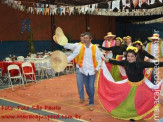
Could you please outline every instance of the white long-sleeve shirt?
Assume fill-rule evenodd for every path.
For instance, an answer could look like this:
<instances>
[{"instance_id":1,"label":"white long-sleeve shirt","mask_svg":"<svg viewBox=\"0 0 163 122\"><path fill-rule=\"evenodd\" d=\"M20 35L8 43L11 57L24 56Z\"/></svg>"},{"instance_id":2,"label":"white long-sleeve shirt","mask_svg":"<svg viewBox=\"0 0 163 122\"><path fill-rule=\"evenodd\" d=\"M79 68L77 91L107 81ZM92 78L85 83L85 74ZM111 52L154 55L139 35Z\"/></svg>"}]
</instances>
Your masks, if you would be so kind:
<instances>
[{"instance_id":1,"label":"white long-sleeve shirt","mask_svg":"<svg viewBox=\"0 0 163 122\"><path fill-rule=\"evenodd\" d=\"M159 43L156 43L150 42L151 43L151 47L150 52L151 50L150 54L157 58L158 57L159 57L158 53L159 49ZM160 47L161 49L161 57L163 57L163 45L162 43ZM148 50L148 47L149 43L146 45L145 51L146 50L149 54ZM156 61L151 59L150 58L150 62ZM147 58L147 57L146 56L146 58Z\"/></svg>"},{"instance_id":2,"label":"white long-sleeve shirt","mask_svg":"<svg viewBox=\"0 0 163 122\"><path fill-rule=\"evenodd\" d=\"M85 52L84 56L83 63L82 67L79 67L79 71L87 76L89 73L89 75L93 75L95 74L95 70L98 70L100 69L101 61L102 61L101 57L101 53L98 47L96 48L96 52L95 56L96 54L96 59L98 63L98 67L97 65L96 69L94 69L94 66L92 56L92 45L91 43L88 49L85 45ZM69 63L71 60L72 60L80 53L81 45L78 44L75 48L75 49L71 55L67 57Z\"/></svg>"},{"instance_id":3,"label":"white long-sleeve shirt","mask_svg":"<svg viewBox=\"0 0 163 122\"><path fill-rule=\"evenodd\" d=\"M80 44L78 43L67 43L64 47L64 48L72 50L76 50L74 49Z\"/></svg>"},{"instance_id":4,"label":"white long-sleeve shirt","mask_svg":"<svg viewBox=\"0 0 163 122\"><path fill-rule=\"evenodd\" d=\"M69 62L70 62L80 53L81 45L76 45L75 49L72 54L67 57L68 61Z\"/></svg>"},{"instance_id":5,"label":"white long-sleeve shirt","mask_svg":"<svg viewBox=\"0 0 163 122\"><path fill-rule=\"evenodd\" d=\"M75 58L74 55L75 57L79 50L80 51L79 47L80 48L82 46L79 46L79 43L67 43L64 47L64 48L69 49L74 51L73 53L75 54L69 56L71 57L68 58L68 62L69 62ZM76 64L76 67L79 68L79 66L80 65ZM77 50L75 50L75 49L76 49Z\"/></svg>"},{"instance_id":6,"label":"white long-sleeve shirt","mask_svg":"<svg viewBox=\"0 0 163 122\"><path fill-rule=\"evenodd\" d=\"M95 73L95 72L92 56L92 45L91 43L88 49L85 45L85 52L84 56L83 63L82 67L79 68L79 71L87 76L89 75L87 74L92 75L96 74ZM102 59L101 58L101 53L98 47L96 48L96 52L95 56L96 54L96 59L98 63L98 65L96 69L97 70L99 70L101 63Z\"/></svg>"},{"instance_id":7,"label":"white long-sleeve shirt","mask_svg":"<svg viewBox=\"0 0 163 122\"><path fill-rule=\"evenodd\" d=\"M111 47L111 41L108 41L108 40L104 40L103 44L102 44L102 47L105 47L108 48ZM112 51L107 51L107 52L105 56L106 58L112 58L113 57ZM105 43L108 43L108 47L106 47ZM105 41L106 41L106 42Z\"/></svg>"}]
</instances>

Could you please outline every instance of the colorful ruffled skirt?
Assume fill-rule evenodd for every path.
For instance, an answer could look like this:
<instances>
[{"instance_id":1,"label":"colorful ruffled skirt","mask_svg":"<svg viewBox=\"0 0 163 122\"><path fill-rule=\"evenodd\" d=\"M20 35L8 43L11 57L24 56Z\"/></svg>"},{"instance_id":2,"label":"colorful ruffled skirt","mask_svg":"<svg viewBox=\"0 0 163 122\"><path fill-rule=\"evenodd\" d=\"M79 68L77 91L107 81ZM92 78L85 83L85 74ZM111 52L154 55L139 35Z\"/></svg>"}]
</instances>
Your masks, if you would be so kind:
<instances>
[{"instance_id":1,"label":"colorful ruffled skirt","mask_svg":"<svg viewBox=\"0 0 163 122\"><path fill-rule=\"evenodd\" d=\"M159 106L159 102L158 99L161 86L163 82L163 81L161 81L156 85L152 84L149 79L151 74L147 72L145 73L145 77L142 81L134 83L135 82L131 82L126 78L120 81L116 82L115 81L112 76L105 63L104 62L97 78L98 84L98 96L101 104L106 111L110 113L113 117L126 120L135 119L133 120L147 119L151 118L153 116L155 108Z\"/></svg>"}]
</instances>

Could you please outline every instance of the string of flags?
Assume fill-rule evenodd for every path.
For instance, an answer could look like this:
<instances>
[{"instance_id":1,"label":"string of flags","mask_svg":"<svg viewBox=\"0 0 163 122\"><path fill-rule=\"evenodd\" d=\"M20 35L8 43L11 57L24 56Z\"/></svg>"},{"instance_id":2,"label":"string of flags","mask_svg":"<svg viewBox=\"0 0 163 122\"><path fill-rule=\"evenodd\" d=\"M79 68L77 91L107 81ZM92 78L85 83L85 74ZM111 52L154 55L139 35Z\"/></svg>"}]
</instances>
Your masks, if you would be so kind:
<instances>
[{"instance_id":1,"label":"string of flags","mask_svg":"<svg viewBox=\"0 0 163 122\"><path fill-rule=\"evenodd\" d=\"M163 6L155 8L147 9L136 9L137 6L141 7L141 5L143 5L145 3L149 5L154 4L154 0L123 0L109 1L108 4L108 8L98 8L98 4L94 4L79 6L61 6L45 4L37 3L33 3L33 6L28 6L22 5L22 1L10 0L2 0L2 4L4 4L10 6L15 9L22 11L27 11L25 12L35 14L42 15L58 15L56 14L62 15L66 15L66 14L70 15L78 13L79 14L89 14L94 15L113 16L145 16L158 15L162 15L163 13ZM133 1L133 3L134 9L130 9L131 5L130 2ZM119 7L121 6L120 4L122 1L122 8ZM160 3L163 3L162 0L159 0ZM117 11L115 12L114 10L116 9ZM136 1L138 2L135 2ZM127 8L129 9L126 9Z\"/></svg>"},{"instance_id":2,"label":"string of flags","mask_svg":"<svg viewBox=\"0 0 163 122\"><path fill-rule=\"evenodd\" d=\"M135 24L146 24L159 23L163 23L163 17L159 17L161 18L154 19L147 21L134 22L132 23Z\"/></svg>"}]
</instances>

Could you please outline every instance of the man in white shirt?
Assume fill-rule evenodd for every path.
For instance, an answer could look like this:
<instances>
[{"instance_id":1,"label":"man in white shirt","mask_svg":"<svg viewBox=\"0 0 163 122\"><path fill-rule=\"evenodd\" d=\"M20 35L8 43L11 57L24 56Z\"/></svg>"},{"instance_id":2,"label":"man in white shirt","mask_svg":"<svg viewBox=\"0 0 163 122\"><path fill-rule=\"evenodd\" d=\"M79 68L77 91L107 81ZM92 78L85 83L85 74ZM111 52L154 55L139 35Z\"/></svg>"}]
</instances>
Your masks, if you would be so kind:
<instances>
[{"instance_id":1,"label":"man in white shirt","mask_svg":"<svg viewBox=\"0 0 163 122\"><path fill-rule=\"evenodd\" d=\"M155 35L154 33L152 37L148 37L148 38L151 42L147 44L145 50L150 54L157 58L159 58L163 57L163 45L160 40L159 35L160 34L156 34L155 32ZM151 59L148 61L152 62L156 61Z\"/></svg>"},{"instance_id":2,"label":"man in white shirt","mask_svg":"<svg viewBox=\"0 0 163 122\"><path fill-rule=\"evenodd\" d=\"M85 82L86 90L89 97L89 110L91 111L93 110L94 100L94 96L95 90L94 88L95 78L97 74L101 64L101 53L99 49L96 45L91 44L92 37L90 33L88 32L86 32L84 37L84 41L85 45L82 47L81 48L80 54L78 54L83 56L80 56L84 58L80 60L82 61L80 61L78 62L80 69L79 67L79 72L81 72L83 76L83 78ZM84 50L83 55L82 53L83 49Z\"/></svg>"},{"instance_id":3,"label":"man in white shirt","mask_svg":"<svg viewBox=\"0 0 163 122\"><path fill-rule=\"evenodd\" d=\"M151 42L147 44L145 50L150 54L159 59L159 58L163 57L163 45L160 40L159 35L160 34L155 33L151 36L153 37L148 37L148 38ZM157 72L158 68L157 65L156 65L153 70L151 80L152 83L156 84L157 80L157 74L158 76ZM150 59L150 61L147 57L145 58L151 62L158 62L157 60ZM156 64L158 63L154 63Z\"/></svg>"},{"instance_id":4,"label":"man in white shirt","mask_svg":"<svg viewBox=\"0 0 163 122\"><path fill-rule=\"evenodd\" d=\"M66 49L68 49L73 50L73 54L68 56L68 62L69 62L75 58L78 54L80 52L81 44L84 44L84 34L83 32L80 36L80 42L78 43L68 43L63 47ZM79 103L83 103L84 101L84 83L85 85L81 72L79 72L79 66L75 61L76 65L76 73L77 85L80 101L79 99ZM57 43L57 40L54 41Z\"/></svg>"},{"instance_id":5,"label":"man in white shirt","mask_svg":"<svg viewBox=\"0 0 163 122\"><path fill-rule=\"evenodd\" d=\"M81 73L82 77L82 81L86 82L85 83L86 90L89 97L89 110L92 111L93 109L94 102L94 98L95 88L94 89L95 78L97 74L99 69L100 69L101 61L102 61L101 57L101 53L99 49L96 45L91 44L92 37L90 33L89 32L85 32L87 33L84 33L84 44L78 45L77 45L75 49L71 55L67 57L68 61L69 62L75 58L75 57L78 58L77 63L79 66L79 72Z\"/></svg>"},{"instance_id":6,"label":"man in white shirt","mask_svg":"<svg viewBox=\"0 0 163 122\"><path fill-rule=\"evenodd\" d=\"M116 35L114 35L110 32L108 32L106 36L103 38L105 39L102 45L102 47L104 47L108 48L114 46L115 46L115 42L114 37L115 39ZM105 57L108 58L112 58L113 54L112 56L112 51L106 51L106 53Z\"/></svg>"}]
</instances>

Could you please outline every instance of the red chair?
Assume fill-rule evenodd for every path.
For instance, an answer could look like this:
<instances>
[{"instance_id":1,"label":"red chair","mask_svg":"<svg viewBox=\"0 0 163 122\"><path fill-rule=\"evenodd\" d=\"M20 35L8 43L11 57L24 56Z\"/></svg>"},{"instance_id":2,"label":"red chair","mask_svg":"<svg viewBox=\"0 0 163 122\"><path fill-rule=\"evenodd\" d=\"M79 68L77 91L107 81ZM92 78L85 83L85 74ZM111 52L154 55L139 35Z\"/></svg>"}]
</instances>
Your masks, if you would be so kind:
<instances>
[{"instance_id":1,"label":"red chair","mask_svg":"<svg viewBox=\"0 0 163 122\"><path fill-rule=\"evenodd\" d=\"M23 77L27 84L27 81L33 81L37 83L34 71L32 66L31 63L27 62L23 62L25 63L22 63L21 68L22 66L22 71Z\"/></svg>"},{"instance_id":2,"label":"red chair","mask_svg":"<svg viewBox=\"0 0 163 122\"><path fill-rule=\"evenodd\" d=\"M24 82L20 69L18 65L9 65L7 68L8 72L9 84L9 88L11 85L13 92L14 90L12 82L12 78L13 79L16 81L18 78L20 81L20 85L22 80L22 84L24 87L25 90Z\"/></svg>"}]
</instances>

